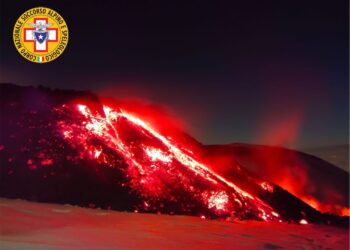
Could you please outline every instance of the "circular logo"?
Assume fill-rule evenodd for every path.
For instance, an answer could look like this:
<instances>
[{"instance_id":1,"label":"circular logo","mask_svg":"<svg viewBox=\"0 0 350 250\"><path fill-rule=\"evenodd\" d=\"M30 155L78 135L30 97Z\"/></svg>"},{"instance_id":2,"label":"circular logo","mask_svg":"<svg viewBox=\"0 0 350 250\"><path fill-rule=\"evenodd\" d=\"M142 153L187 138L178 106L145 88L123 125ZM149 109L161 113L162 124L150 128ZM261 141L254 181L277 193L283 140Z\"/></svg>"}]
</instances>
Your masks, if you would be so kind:
<instances>
[{"instance_id":1,"label":"circular logo","mask_svg":"<svg viewBox=\"0 0 350 250\"><path fill-rule=\"evenodd\" d=\"M13 38L16 49L24 58L30 61L38 63L44 63L52 61L59 57L62 54L66 47L68 42L68 27L62 16L53 10L45 7L37 7L28 10L21 15L16 22L13 31Z\"/></svg>"}]
</instances>

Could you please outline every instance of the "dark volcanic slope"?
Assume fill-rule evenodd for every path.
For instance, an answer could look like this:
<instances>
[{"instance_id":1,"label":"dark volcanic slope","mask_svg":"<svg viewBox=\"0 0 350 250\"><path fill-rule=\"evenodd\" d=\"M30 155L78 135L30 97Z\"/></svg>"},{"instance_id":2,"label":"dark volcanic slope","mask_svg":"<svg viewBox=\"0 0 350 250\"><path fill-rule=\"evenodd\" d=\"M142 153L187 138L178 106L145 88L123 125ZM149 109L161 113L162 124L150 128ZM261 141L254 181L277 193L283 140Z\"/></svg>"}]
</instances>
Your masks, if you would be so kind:
<instances>
[{"instance_id":1,"label":"dark volcanic slope","mask_svg":"<svg viewBox=\"0 0 350 250\"><path fill-rule=\"evenodd\" d=\"M236 161L240 164L260 177L281 186L301 198L305 198L304 200L311 200L322 210L336 212L342 209L340 207L348 207L349 201L349 173L317 157L304 153L288 149L278 147L258 145L238 144L233 144L229 145L212 145L204 146L204 156L209 161L219 159L226 159L221 163L224 170L226 165L230 166L232 161Z\"/></svg>"},{"instance_id":2,"label":"dark volcanic slope","mask_svg":"<svg viewBox=\"0 0 350 250\"><path fill-rule=\"evenodd\" d=\"M348 172L349 172L349 145L334 145L330 146L325 146L306 148L302 149L302 151L312 155L316 156L329 162L339 167Z\"/></svg>"},{"instance_id":3,"label":"dark volcanic slope","mask_svg":"<svg viewBox=\"0 0 350 250\"><path fill-rule=\"evenodd\" d=\"M193 153L183 148L177 142L166 138L146 126L139 120L119 108L113 109L104 105L98 97L88 92L66 91L1 84L0 89L0 105L1 111L0 132L0 196L11 198L22 198L35 201L77 204L84 206L110 208L118 210L187 214L217 218L236 217L242 219L249 218L267 220L287 220L298 221L303 218L315 223L347 224L349 220L320 213L269 180L264 172L250 171L246 162L255 162L253 155L245 154L247 150L242 147L244 157L226 167L219 161L212 160L208 168L198 161L201 154ZM203 148L203 152L215 155L218 148L207 151ZM334 178L331 168L328 177ZM337 175L338 181L345 181Z\"/></svg>"}]
</instances>

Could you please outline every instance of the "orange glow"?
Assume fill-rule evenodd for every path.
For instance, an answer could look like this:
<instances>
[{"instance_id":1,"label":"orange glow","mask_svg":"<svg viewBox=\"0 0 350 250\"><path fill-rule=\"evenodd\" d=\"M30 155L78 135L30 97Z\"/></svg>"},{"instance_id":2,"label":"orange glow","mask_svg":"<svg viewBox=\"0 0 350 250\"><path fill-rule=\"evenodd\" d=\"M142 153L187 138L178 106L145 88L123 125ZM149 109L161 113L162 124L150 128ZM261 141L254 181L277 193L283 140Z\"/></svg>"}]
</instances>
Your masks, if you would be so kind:
<instances>
[{"instance_id":1,"label":"orange glow","mask_svg":"<svg viewBox=\"0 0 350 250\"><path fill-rule=\"evenodd\" d=\"M298 157L298 153L280 148L281 147L263 147L253 152L249 160L251 160L258 166L254 170L260 177L283 188L317 210L323 213L329 213L341 216L350 216L350 211L348 206L343 205L346 198L337 191L336 187L332 186L330 182L321 184L318 178L313 176L316 170L312 170L312 167ZM267 185L268 182L264 182L259 185L265 190L268 191L269 189ZM319 193L321 198L316 198Z\"/></svg>"},{"instance_id":2,"label":"orange glow","mask_svg":"<svg viewBox=\"0 0 350 250\"><path fill-rule=\"evenodd\" d=\"M350 216L350 212L349 208L333 204L322 204L315 199L311 197L300 197L301 201L302 200L312 207L319 211L321 211L325 213L329 213L334 214L341 216Z\"/></svg>"}]
</instances>

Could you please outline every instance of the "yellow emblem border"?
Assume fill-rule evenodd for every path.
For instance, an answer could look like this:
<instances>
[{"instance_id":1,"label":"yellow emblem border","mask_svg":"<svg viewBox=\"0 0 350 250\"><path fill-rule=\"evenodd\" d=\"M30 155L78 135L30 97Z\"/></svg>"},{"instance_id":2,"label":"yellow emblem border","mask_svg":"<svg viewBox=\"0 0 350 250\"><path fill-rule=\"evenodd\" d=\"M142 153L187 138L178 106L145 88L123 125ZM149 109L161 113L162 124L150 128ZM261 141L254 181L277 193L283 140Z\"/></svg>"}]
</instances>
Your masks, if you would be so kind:
<instances>
[{"instance_id":1,"label":"yellow emblem border","mask_svg":"<svg viewBox=\"0 0 350 250\"><path fill-rule=\"evenodd\" d=\"M16 49L22 57L29 61L37 63L45 63L50 62L58 58L64 51L68 45L69 35L68 27L66 22L60 14L56 11L50 8L40 6L29 9L22 13L16 21L13 30L13 41ZM49 49L50 46L48 46L47 52L35 52L35 46L34 49L30 49L25 43L28 43L24 39L24 28L28 28L28 21L38 17L43 17L48 18L49 21L54 23L57 30L57 41L57 45L53 48Z\"/></svg>"}]
</instances>

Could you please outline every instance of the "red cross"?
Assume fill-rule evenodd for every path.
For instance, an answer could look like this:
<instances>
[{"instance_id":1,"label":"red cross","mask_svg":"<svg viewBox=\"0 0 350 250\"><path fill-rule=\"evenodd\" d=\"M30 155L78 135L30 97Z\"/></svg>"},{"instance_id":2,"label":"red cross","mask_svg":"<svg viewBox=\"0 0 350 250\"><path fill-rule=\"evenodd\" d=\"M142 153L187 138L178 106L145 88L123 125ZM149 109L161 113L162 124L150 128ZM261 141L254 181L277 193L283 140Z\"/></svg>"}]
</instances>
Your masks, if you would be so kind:
<instances>
[{"instance_id":1,"label":"red cross","mask_svg":"<svg viewBox=\"0 0 350 250\"><path fill-rule=\"evenodd\" d=\"M30 32L37 30L34 28L24 28L24 42L32 42L34 45L34 52L48 52L48 42L58 42L58 28L46 28L46 30L48 30L48 39L46 39L44 43L45 47L44 49L37 49L39 42L36 41L32 35L31 36L27 36L27 31L31 31ZM48 23L48 18L34 18L34 23L36 23L37 24L39 20L42 21L46 24ZM53 31L55 35L55 39L50 39L50 35L49 35Z\"/></svg>"}]
</instances>

